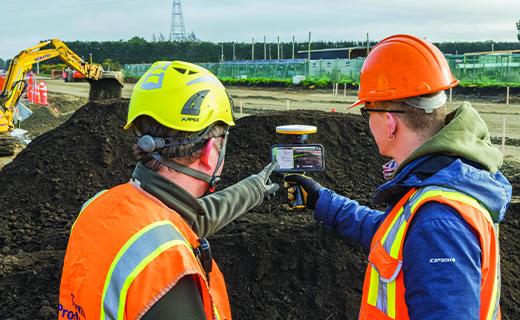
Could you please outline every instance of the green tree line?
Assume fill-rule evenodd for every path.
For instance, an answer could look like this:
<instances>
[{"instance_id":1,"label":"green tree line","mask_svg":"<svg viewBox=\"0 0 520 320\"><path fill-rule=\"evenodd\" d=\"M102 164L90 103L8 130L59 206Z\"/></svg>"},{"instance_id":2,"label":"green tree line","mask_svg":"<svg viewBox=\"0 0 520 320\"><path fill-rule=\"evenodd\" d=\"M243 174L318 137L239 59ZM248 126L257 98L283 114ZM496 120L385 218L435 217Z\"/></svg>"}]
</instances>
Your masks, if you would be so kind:
<instances>
[{"instance_id":1,"label":"green tree line","mask_svg":"<svg viewBox=\"0 0 520 320\"><path fill-rule=\"evenodd\" d=\"M253 43L238 43L230 42L216 43L198 40L186 41L148 41L143 38L136 36L129 40L109 41L98 42L94 41L64 41L68 47L86 61L90 61L90 55L92 55L92 62L100 64L108 60L120 64L130 64L151 63L158 61L179 60L198 63L207 63L234 60L251 60L253 52ZM444 54L461 54L473 52L512 50L520 50L520 42L502 42L484 41L482 42L450 42L434 43ZM270 43L254 42L254 60L264 59L264 47L267 59L277 59L279 50L281 59L292 59L293 42ZM311 43L311 50L331 48L366 47L366 42L360 41L316 41ZM294 42L295 58L299 58L297 52L309 50L309 42ZM60 59L54 58L42 62L42 64L54 64L61 63ZM372 41L368 45L373 46L378 42Z\"/></svg>"},{"instance_id":2,"label":"green tree line","mask_svg":"<svg viewBox=\"0 0 520 320\"><path fill-rule=\"evenodd\" d=\"M107 59L124 64L152 63L156 61L166 60L179 60L191 62L204 63L232 60L251 60L253 52L253 43L235 43L231 42L217 43L202 41L178 41L174 42L164 41L149 42L137 36L127 41L113 41L97 42L83 41L65 42L70 49L88 61L91 53L94 61L101 63ZM444 54L461 54L473 52L512 50L520 50L520 42L502 42L485 41L481 42L450 42L434 43ZM265 44L266 59L278 59L278 49L280 49L280 58L287 59L292 59L293 42L280 42L280 44L271 42ZM317 41L311 43L311 49L316 50L330 48L343 48L361 46L366 46L366 42L356 41ZM264 42L254 42L254 60L264 60ZM308 50L309 42L294 42L295 58L299 58L297 52ZM370 47L378 43L374 41L370 41Z\"/></svg>"}]
</instances>

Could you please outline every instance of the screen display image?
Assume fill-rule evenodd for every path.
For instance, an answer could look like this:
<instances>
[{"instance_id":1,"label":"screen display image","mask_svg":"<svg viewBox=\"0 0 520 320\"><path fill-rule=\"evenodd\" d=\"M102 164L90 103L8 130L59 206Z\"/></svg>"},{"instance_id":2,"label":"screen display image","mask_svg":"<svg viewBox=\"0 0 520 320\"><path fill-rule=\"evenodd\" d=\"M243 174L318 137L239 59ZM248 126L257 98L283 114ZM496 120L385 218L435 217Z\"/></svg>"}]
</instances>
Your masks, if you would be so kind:
<instances>
[{"instance_id":1,"label":"screen display image","mask_svg":"<svg viewBox=\"0 0 520 320\"><path fill-rule=\"evenodd\" d=\"M278 160L278 165L275 169L275 171L299 172L312 171L321 171L324 167L324 156L323 147L320 145L289 145L285 146L272 146L272 160Z\"/></svg>"}]
</instances>

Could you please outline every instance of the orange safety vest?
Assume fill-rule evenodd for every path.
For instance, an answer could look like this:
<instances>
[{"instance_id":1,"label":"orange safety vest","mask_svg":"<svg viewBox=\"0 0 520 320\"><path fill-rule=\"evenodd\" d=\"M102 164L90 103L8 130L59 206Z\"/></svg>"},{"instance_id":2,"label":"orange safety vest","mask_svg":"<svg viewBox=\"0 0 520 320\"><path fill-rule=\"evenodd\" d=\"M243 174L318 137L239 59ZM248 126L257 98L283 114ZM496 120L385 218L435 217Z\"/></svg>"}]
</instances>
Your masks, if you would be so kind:
<instances>
[{"instance_id":1,"label":"orange safety vest","mask_svg":"<svg viewBox=\"0 0 520 320\"><path fill-rule=\"evenodd\" d=\"M481 270L480 319L500 319L499 297L500 293L500 276L498 234L498 224L494 223L488 211L479 204L476 200L454 190L438 187L426 187L417 190L413 189L404 196L384 220L373 238L369 258L369 262L365 277L361 307L359 319L394 319L398 320L409 319L407 306L405 302L405 290L402 269L402 254L405 236L410 222L418 208L429 200L450 205L457 210L468 223L479 233L482 256Z\"/></svg>"},{"instance_id":2,"label":"orange safety vest","mask_svg":"<svg viewBox=\"0 0 520 320\"><path fill-rule=\"evenodd\" d=\"M193 252L193 248L197 246L197 236L190 227L180 216L157 199L139 190L129 182L106 191L101 192L84 205L72 229L65 258L60 289L59 319L139 319L184 276L193 276L199 289L207 319L231 319L229 302L223 276L214 261L209 284L201 264Z\"/></svg>"}]
</instances>

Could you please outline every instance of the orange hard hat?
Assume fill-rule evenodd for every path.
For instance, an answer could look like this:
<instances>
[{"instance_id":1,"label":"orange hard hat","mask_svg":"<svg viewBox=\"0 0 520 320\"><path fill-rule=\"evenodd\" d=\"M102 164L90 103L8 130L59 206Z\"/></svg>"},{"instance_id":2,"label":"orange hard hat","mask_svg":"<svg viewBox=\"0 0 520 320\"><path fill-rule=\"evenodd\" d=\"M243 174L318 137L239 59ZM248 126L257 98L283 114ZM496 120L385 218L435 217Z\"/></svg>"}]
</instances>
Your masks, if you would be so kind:
<instances>
[{"instance_id":1,"label":"orange hard hat","mask_svg":"<svg viewBox=\"0 0 520 320\"><path fill-rule=\"evenodd\" d=\"M361 104L379 101L395 100L437 92L456 86L459 82L451 73L449 66L442 52L431 43L413 36L400 34L388 37L374 46L365 60L361 70L358 100L352 105L348 109Z\"/></svg>"}]
</instances>

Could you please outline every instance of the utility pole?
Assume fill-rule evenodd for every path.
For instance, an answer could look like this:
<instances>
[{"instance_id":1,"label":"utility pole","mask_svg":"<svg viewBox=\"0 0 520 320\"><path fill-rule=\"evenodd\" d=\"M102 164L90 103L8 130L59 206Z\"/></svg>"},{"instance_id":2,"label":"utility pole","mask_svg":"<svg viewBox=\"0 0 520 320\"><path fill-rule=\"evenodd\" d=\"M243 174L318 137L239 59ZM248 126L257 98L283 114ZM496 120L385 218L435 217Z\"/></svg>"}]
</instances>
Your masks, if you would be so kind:
<instances>
[{"instance_id":1,"label":"utility pole","mask_svg":"<svg viewBox=\"0 0 520 320\"><path fill-rule=\"evenodd\" d=\"M295 37L293 34L293 38L292 53L292 58L294 61L295 57L294 53L295 47Z\"/></svg>"},{"instance_id":2,"label":"utility pole","mask_svg":"<svg viewBox=\"0 0 520 320\"><path fill-rule=\"evenodd\" d=\"M266 37L264 34L264 60L267 60L266 45Z\"/></svg>"},{"instance_id":3,"label":"utility pole","mask_svg":"<svg viewBox=\"0 0 520 320\"><path fill-rule=\"evenodd\" d=\"M308 53L308 61L310 61L311 57L311 32L309 32L309 38Z\"/></svg>"},{"instance_id":4,"label":"utility pole","mask_svg":"<svg viewBox=\"0 0 520 320\"><path fill-rule=\"evenodd\" d=\"M367 57L369 54L369 35L367 32Z\"/></svg>"},{"instance_id":5,"label":"utility pole","mask_svg":"<svg viewBox=\"0 0 520 320\"><path fill-rule=\"evenodd\" d=\"M252 38L252 59L250 60L254 60L254 38Z\"/></svg>"},{"instance_id":6,"label":"utility pole","mask_svg":"<svg viewBox=\"0 0 520 320\"><path fill-rule=\"evenodd\" d=\"M170 35L170 41L186 41L186 36L183 17L181 4L181 0L173 0Z\"/></svg>"},{"instance_id":7,"label":"utility pole","mask_svg":"<svg viewBox=\"0 0 520 320\"><path fill-rule=\"evenodd\" d=\"M280 60L280 46L279 35L277 39L277 43L278 41L277 48L277 59Z\"/></svg>"}]
</instances>

